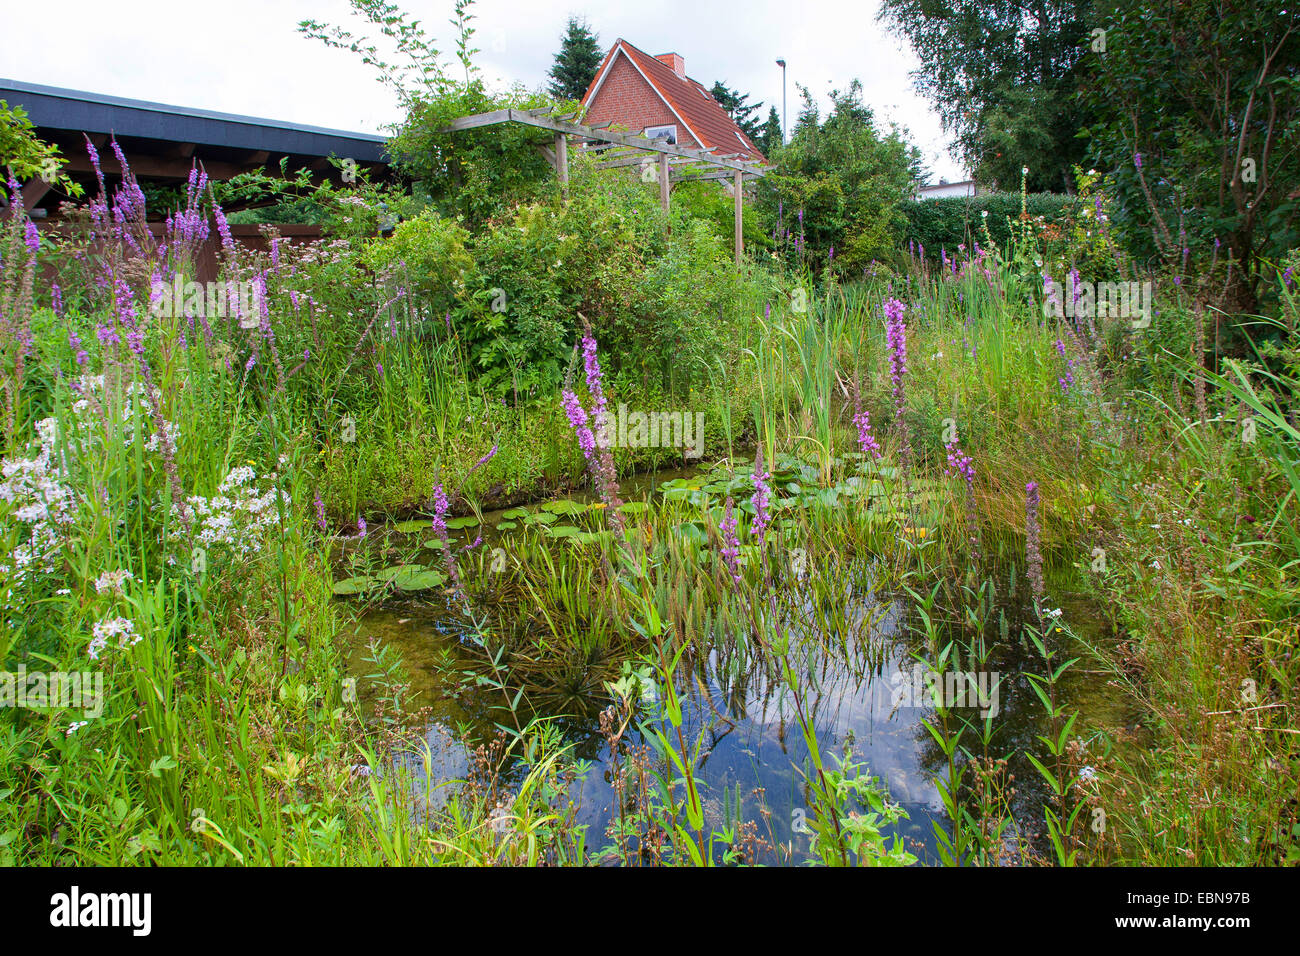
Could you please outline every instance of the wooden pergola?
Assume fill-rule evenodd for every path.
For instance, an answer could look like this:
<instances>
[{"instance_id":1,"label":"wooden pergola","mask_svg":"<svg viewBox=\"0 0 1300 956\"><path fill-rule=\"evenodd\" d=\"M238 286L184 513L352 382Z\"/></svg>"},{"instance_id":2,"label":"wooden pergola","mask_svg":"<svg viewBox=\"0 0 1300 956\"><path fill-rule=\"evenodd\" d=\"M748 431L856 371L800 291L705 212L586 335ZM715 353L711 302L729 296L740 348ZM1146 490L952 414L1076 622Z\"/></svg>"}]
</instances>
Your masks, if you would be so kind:
<instances>
[{"instance_id":1,"label":"wooden pergola","mask_svg":"<svg viewBox=\"0 0 1300 956\"><path fill-rule=\"evenodd\" d=\"M741 154L717 155L713 149L704 150L684 148L638 135L608 130L611 123L588 125L572 122L577 113L552 116L549 107L530 110L506 109L457 118L447 127L446 131L459 131L507 123L518 123L549 131L553 138L553 147L539 142L538 148L557 173L563 195L567 197L568 175L568 139L573 136L584 151L598 154L597 167L604 169L640 166L645 181L657 181L664 213L668 213L671 184L675 182L732 179L735 216L735 262L739 267L743 250L743 184L746 179L762 178L765 174L764 167L738 158Z\"/></svg>"}]
</instances>

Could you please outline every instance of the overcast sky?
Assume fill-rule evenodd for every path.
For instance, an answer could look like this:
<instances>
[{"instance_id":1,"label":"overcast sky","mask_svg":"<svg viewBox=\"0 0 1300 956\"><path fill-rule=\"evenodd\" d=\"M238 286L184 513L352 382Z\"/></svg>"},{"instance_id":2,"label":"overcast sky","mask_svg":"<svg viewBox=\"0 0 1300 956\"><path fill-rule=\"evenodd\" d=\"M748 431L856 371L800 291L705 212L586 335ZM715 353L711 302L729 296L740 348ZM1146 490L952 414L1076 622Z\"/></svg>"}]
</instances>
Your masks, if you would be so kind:
<instances>
[{"instance_id":1,"label":"overcast sky","mask_svg":"<svg viewBox=\"0 0 1300 956\"><path fill-rule=\"evenodd\" d=\"M22 81L349 130L375 132L401 116L395 101L355 56L300 36L295 25L304 18L359 27L346 0L115 0L48 0L8 5L3 18L6 41L0 44L0 77ZM964 179L962 165L948 153L949 140L929 104L913 92L910 72L917 64L909 45L894 38L875 19L877 0L480 0L475 4L477 60L487 76L501 84L518 81L531 88L543 85L569 14L587 17L604 51L620 36L651 54L675 51L685 58L688 75L709 87L717 79L759 101L781 107L781 71L774 61L784 56L788 65L788 106L791 124L799 106L795 83L806 85L826 106L828 91L862 79L865 101L880 118L904 125L923 154L932 181ZM449 52L453 49L452 0L399 0Z\"/></svg>"}]
</instances>

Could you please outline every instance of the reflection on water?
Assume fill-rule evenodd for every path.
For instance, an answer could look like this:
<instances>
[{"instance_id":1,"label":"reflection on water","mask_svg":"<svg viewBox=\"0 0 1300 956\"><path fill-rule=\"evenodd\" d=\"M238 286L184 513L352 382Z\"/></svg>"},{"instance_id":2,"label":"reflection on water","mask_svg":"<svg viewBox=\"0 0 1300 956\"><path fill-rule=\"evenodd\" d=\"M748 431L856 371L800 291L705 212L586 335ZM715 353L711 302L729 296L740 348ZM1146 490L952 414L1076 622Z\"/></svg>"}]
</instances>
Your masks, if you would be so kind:
<instances>
[{"instance_id":1,"label":"reflection on water","mask_svg":"<svg viewBox=\"0 0 1300 956\"><path fill-rule=\"evenodd\" d=\"M804 678L804 704L827 764L848 745L854 761L886 785L890 798L909 813L897 830L922 862L935 862L933 820L947 826L934 780L946 773L946 759L921 720L933 717L933 709L907 692L915 683L916 637L909 635L907 607L894 597L879 598L868 589L850 598L852 634L829 636L793 627L791 661ZM708 829L722 830L737 819L757 821L762 838L785 850L766 854L763 863L807 860L810 837L797 823L811 812L801 771L809 771L806 743L778 667L733 638L717 640L708 653L684 661L679 673L686 740L704 739L697 767ZM387 605L364 614L352 638L350 668L358 677L369 672L363 658L366 641L376 638L401 652L419 706L428 708L427 739L434 782L464 778L469 768L468 749L489 742L500 724L514 724L499 691L479 688L462 674L481 665L481 654L451 625L449 610L438 598ZM1039 831L1045 790L1024 752L1042 753L1035 735L1045 731L1044 711L1023 674L1044 672L1035 652L1015 638L995 642L987 669L1000 677L992 703L994 737L989 756L1007 757L1018 788L1012 806L1018 824ZM606 829L617 810L610 780L610 755L596 716L608 699L586 700L581 708L555 694L522 703L517 718L521 724L536 716L552 719L572 748L572 756L591 763L590 770L573 784L571 795L580 805L579 822L588 826L588 846L606 845ZM1079 727L1123 727L1127 718L1120 696L1094 672L1068 670L1061 693L1080 714ZM1086 602L1060 593L1056 600L1074 631L1090 643L1101 637L1099 624ZM1019 634L1024 609L1012 608L1012 635ZM654 719L654 704L643 701L637 719ZM421 778L422 754L403 757ZM629 729L630 743L642 742L636 729ZM977 708L959 712L977 718ZM366 680L358 684L364 700Z\"/></svg>"}]
</instances>

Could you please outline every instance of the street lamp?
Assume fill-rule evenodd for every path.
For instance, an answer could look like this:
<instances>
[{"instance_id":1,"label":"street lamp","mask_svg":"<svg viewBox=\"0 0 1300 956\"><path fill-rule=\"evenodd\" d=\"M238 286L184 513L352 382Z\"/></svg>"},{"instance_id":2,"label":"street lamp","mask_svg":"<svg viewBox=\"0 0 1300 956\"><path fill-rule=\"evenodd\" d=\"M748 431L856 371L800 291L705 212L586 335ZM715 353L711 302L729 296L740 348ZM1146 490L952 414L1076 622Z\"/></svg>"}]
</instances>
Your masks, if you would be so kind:
<instances>
[{"instance_id":1,"label":"street lamp","mask_svg":"<svg viewBox=\"0 0 1300 956\"><path fill-rule=\"evenodd\" d=\"M787 139L788 134L786 102L786 61L782 58L776 60L776 64L781 67L783 79L782 82L783 91L782 104L782 144L784 145Z\"/></svg>"}]
</instances>

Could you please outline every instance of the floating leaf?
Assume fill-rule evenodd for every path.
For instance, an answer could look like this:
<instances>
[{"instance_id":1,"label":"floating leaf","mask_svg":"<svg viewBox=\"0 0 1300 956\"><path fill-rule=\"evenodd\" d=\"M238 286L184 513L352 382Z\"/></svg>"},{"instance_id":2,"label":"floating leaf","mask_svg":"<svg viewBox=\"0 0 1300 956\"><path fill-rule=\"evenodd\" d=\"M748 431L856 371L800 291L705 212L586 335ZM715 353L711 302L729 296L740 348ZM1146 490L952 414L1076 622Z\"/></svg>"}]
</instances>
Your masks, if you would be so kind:
<instances>
[{"instance_id":1,"label":"floating leaf","mask_svg":"<svg viewBox=\"0 0 1300 956\"><path fill-rule=\"evenodd\" d=\"M399 522L393 525L394 530L403 533L412 533L430 527L432 522L426 519L414 519Z\"/></svg>"},{"instance_id":2,"label":"floating leaf","mask_svg":"<svg viewBox=\"0 0 1300 956\"><path fill-rule=\"evenodd\" d=\"M558 520L556 515L550 513L540 512L530 515L524 519L524 524L551 524Z\"/></svg>"},{"instance_id":3,"label":"floating leaf","mask_svg":"<svg viewBox=\"0 0 1300 956\"><path fill-rule=\"evenodd\" d=\"M583 512L587 510L587 505L568 499L559 499L559 500L544 502L540 507L542 511L557 515L571 515Z\"/></svg>"},{"instance_id":4,"label":"floating leaf","mask_svg":"<svg viewBox=\"0 0 1300 956\"><path fill-rule=\"evenodd\" d=\"M357 576L335 582L332 587L333 595L341 596L355 595L369 590L377 583L377 579L369 576Z\"/></svg>"},{"instance_id":5,"label":"floating leaf","mask_svg":"<svg viewBox=\"0 0 1300 956\"><path fill-rule=\"evenodd\" d=\"M581 529L571 525L554 525L545 528L545 532L550 536L555 538L575 536L582 533Z\"/></svg>"},{"instance_id":6,"label":"floating leaf","mask_svg":"<svg viewBox=\"0 0 1300 956\"><path fill-rule=\"evenodd\" d=\"M627 514L638 514L646 512L649 509L647 503L643 501L634 501L622 504L617 509L620 513Z\"/></svg>"},{"instance_id":7,"label":"floating leaf","mask_svg":"<svg viewBox=\"0 0 1300 956\"><path fill-rule=\"evenodd\" d=\"M509 520L500 520L496 526L496 530L501 531L515 530L519 526L515 521Z\"/></svg>"},{"instance_id":8,"label":"floating leaf","mask_svg":"<svg viewBox=\"0 0 1300 956\"><path fill-rule=\"evenodd\" d=\"M514 520L526 518L529 514L528 509L517 507L502 512L501 519L506 520Z\"/></svg>"},{"instance_id":9,"label":"floating leaf","mask_svg":"<svg viewBox=\"0 0 1300 956\"><path fill-rule=\"evenodd\" d=\"M396 577L402 574L416 572L424 570L424 566L416 564L405 564L386 568L380 571L376 572L375 577L384 581L391 581Z\"/></svg>"},{"instance_id":10,"label":"floating leaf","mask_svg":"<svg viewBox=\"0 0 1300 956\"><path fill-rule=\"evenodd\" d=\"M441 587L445 582L446 578L443 573L433 569L427 569L416 572L399 574L393 578L392 583L398 588L404 591L417 591Z\"/></svg>"},{"instance_id":11,"label":"floating leaf","mask_svg":"<svg viewBox=\"0 0 1300 956\"><path fill-rule=\"evenodd\" d=\"M480 523L479 518L472 516L465 516L450 519L446 521L446 527L450 530L457 530L477 527Z\"/></svg>"}]
</instances>

